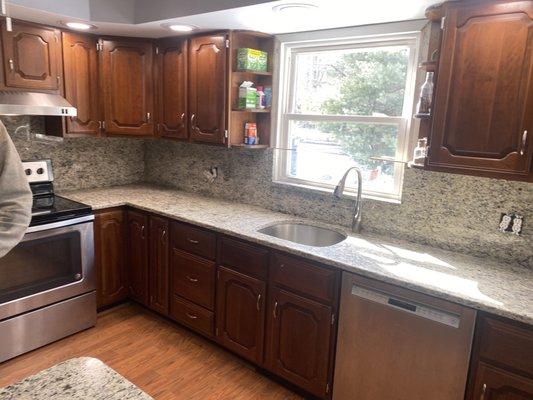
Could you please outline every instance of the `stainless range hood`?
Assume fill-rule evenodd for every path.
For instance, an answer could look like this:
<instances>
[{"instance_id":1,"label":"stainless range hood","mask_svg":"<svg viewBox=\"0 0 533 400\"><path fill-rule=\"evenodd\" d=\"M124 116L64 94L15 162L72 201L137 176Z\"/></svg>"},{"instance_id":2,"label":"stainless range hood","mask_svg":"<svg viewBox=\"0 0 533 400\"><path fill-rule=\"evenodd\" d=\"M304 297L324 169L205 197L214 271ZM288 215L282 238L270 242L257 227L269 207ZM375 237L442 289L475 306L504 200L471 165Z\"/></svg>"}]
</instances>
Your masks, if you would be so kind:
<instances>
[{"instance_id":1,"label":"stainless range hood","mask_svg":"<svg viewBox=\"0 0 533 400\"><path fill-rule=\"evenodd\" d=\"M77 116L77 109L71 105L66 99L59 95L36 92L12 91L0 91L0 115L28 115L51 116Z\"/></svg>"}]
</instances>

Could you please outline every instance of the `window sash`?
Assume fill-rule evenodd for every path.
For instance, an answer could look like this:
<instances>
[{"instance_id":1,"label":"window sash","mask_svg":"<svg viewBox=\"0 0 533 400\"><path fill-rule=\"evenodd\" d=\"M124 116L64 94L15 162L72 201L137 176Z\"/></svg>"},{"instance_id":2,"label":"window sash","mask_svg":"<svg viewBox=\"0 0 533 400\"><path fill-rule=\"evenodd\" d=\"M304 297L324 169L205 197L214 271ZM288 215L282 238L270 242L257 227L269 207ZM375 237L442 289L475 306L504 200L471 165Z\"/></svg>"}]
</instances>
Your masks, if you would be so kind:
<instances>
[{"instance_id":1,"label":"window sash","mask_svg":"<svg viewBox=\"0 0 533 400\"><path fill-rule=\"evenodd\" d=\"M292 121L308 121L315 122L319 121L386 124L398 126L398 139L396 150L395 159L389 162L397 162L394 169L394 192L377 192L363 188L364 196L398 201L401 195L405 163L408 157L409 135L411 127L416 69L418 34L400 34L395 37L386 36L382 37L365 38L357 40L351 39L320 41L324 44L317 45L317 41L298 43L286 43L281 45L281 58L282 62L279 74L279 89L281 93L277 123L278 129L277 144L278 150L274 159L274 181L283 184L287 184L328 191L333 189L335 185L293 177L288 174L288 167L290 150L289 141L289 126ZM404 46L409 48L409 55L405 94L403 105L402 116L374 116L310 114L294 113L294 99L296 88L296 64L294 55L302 53L310 53L324 51L361 49L368 48L389 47ZM348 194L353 194L354 190L346 187Z\"/></svg>"}]
</instances>

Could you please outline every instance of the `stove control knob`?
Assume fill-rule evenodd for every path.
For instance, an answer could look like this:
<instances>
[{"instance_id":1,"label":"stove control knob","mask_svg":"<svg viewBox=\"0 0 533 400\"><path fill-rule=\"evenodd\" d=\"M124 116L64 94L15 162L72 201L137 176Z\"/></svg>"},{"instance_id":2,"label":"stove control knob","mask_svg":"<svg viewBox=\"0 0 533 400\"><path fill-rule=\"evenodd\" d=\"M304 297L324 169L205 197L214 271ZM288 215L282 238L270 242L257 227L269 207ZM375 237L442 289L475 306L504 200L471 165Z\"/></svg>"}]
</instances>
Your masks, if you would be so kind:
<instances>
[{"instance_id":1,"label":"stove control knob","mask_svg":"<svg viewBox=\"0 0 533 400\"><path fill-rule=\"evenodd\" d=\"M32 174L32 170L30 168L26 168L28 169L25 169L25 173L28 177L29 176Z\"/></svg>"},{"instance_id":2,"label":"stove control knob","mask_svg":"<svg viewBox=\"0 0 533 400\"><path fill-rule=\"evenodd\" d=\"M44 169L42 168L38 168L36 172L37 172L38 175L42 175L44 173Z\"/></svg>"}]
</instances>

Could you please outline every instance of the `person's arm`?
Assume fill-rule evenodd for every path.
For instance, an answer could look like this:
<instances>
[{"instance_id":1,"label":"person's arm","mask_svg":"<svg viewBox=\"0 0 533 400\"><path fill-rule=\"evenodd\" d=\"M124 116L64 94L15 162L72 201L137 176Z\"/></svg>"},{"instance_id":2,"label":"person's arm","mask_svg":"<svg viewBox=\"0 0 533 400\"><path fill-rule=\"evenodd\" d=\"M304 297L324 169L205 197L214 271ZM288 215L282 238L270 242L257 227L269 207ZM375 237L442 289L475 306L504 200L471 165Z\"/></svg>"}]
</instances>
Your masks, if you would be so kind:
<instances>
[{"instance_id":1,"label":"person's arm","mask_svg":"<svg viewBox=\"0 0 533 400\"><path fill-rule=\"evenodd\" d=\"M11 249L19 243L27 229L31 219L32 194L17 151L8 134L4 126L0 121L0 258L7 254Z\"/></svg>"}]
</instances>

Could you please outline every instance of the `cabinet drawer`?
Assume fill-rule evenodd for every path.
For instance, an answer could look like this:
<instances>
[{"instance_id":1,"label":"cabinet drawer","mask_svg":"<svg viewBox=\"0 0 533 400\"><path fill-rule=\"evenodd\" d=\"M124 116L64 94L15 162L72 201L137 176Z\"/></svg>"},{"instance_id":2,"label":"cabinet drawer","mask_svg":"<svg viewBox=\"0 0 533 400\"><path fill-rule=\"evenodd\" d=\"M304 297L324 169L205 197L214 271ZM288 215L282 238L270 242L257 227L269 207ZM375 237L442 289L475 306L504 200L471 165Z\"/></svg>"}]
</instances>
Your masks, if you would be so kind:
<instances>
[{"instance_id":1,"label":"cabinet drawer","mask_svg":"<svg viewBox=\"0 0 533 400\"><path fill-rule=\"evenodd\" d=\"M191 253L196 254L209 259L214 259L215 257L216 238L214 233L205 230L181 223L173 223L172 226L171 238L173 247L185 250Z\"/></svg>"},{"instance_id":2,"label":"cabinet drawer","mask_svg":"<svg viewBox=\"0 0 533 400\"><path fill-rule=\"evenodd\" d=\"M215 263L187 253L177 249L172 249L171 261L172 293L182 297L206 308L213 310L214 306L215 286Z\"/></svg>"},{"instance_id":3,"label":"cabinet drawer","mask_svg":"<svg viewBox=\"0 0 533 400\"><path fill-rule=\"evenodd\" d=\"M177 296L173 295L171 300L170 315L174 320L185 325L198 332L208 336L213 336L214 328L214 313Z\"/></svg>"},{"instance_id":4,"label":"cabinet drawer","mask_svg":"<svg viewBox=\"0 0 533 400\"><path fill-rule=\"evenodd\" d=\"M221 265L237 270L246 274L261 278L266 279L268 266L268 251L246 243L226 237L221 237L219 241L219 261Z\"/></svg>"},{"instance_id":5,"label":"cabinet drawer","mask_svg":"<svg viewBox=\"0 0 533 400\"><path fill-rule=\"evenodd\" d=\"M335 301L336 290L338 286L338 272L332 269L329 269L312 264L296 258L278 253L274 253L272 258L271 269L271 281L277 284L293 290L303 295L331 303Z\"/></svg>"},{"instance_id":6,"label":"cabinet drawer","mask_svg":"<svg viewBox=\"0 0 533 400\"><path fill-rule=\"evenodd\" d=\"M533 329L527 329L491 318L484 318L481 327L482 334L480 340L480 357L486 360L490 360L510 367L521 371L528 374L533 374Z\"/></svg>"}]
</instances>

